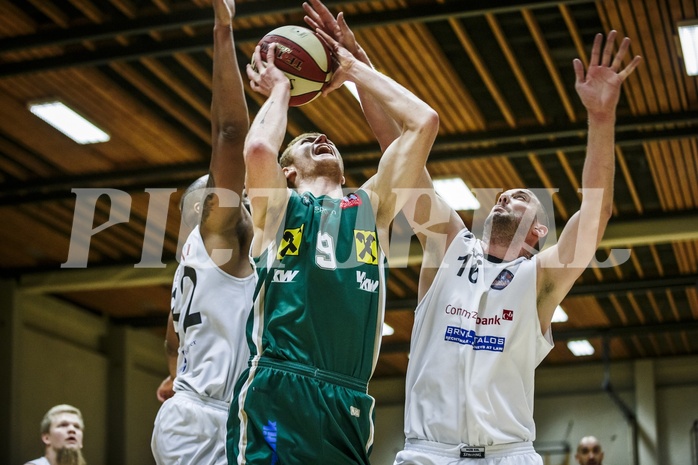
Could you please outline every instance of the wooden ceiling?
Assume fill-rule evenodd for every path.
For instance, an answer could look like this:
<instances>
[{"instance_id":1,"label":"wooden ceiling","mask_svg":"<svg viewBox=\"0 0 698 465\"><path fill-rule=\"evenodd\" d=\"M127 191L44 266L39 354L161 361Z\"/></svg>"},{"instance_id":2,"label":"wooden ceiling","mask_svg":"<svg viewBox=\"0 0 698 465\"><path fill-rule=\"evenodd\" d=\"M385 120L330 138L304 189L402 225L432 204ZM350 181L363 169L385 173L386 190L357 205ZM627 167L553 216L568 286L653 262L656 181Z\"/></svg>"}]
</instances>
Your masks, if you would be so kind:
<instances>
[{"instance_id":1,"label":"wooden ceiling","mask_svg":"<svg viewBox=\"0 0 698 465\"><path fill-rule=\"evenodd\" d=\"M496 190L518 186L552 189L557 231L577 208L585 139L585 112L575 93L572 60L579 56L586 64L594 34L614 29L632 38L631 55L640 54L645 60L625 84L618 110L614 215L597 258L608 266L587 269L563 304L570 320L553 325L556 346L544 364L571 364L589 360L679 356L698 352L698 81L685 73L677 36L676 22L698 18L698 4L691 0L520 1L475 2L458 0L327 1L334 11L342 10L376 67L415 92L441 114L441 128L428 165L433 176L457 175L475 189ZM212 12L209 0L6 0L0 4L0 210L5 226L0 231L2 276L17 279L22 292L51 294L114 321L162 333L166 321L179 227L177 202L185 186L207 170L210 147L209 109L211 72ZM353 96L343 87L326 98L290 111L288 138L309 130L323 131L338 145L345 159L349 185L359 185L372 174L380 152ZM405 373L420 258L415 252L391 273L388 320L396 334L385 338L376 377L401 376ZM299 0L239 1L234 25L240 64L247 62L257 41L274 26L303 23ZM79 146L27 111L28 101L59 98L107 131L110 142ZM597 352L592 357L574 358L564 343L574 338L589 338ZM103 193L94 210L75 209L77 195L86 201L93 192ZM263 100L247 88L248 106L254 115ZM106 223L110 225L86 240L75 235ZM495 198L482 198L486 210ZM470 225L474 214L462 213Z\"/></svg>"}]
</instances>

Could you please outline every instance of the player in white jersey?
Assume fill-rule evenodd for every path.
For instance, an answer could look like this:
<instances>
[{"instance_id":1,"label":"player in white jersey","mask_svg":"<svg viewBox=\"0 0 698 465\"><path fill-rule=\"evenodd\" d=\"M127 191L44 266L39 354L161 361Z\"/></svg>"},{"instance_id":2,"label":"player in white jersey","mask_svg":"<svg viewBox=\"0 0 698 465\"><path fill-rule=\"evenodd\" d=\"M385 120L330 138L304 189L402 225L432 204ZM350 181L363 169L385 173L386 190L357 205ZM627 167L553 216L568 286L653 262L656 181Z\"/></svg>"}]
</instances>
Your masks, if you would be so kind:
<instances>
[{"instance_id":1,"label":"player in white jersey","mask_svg":"<svg viewBox=\"0 0 698 465\"><path fill-rule=\"evenodd\" d=\"M406 428L417 438L437 438L441 443L484 445L513 443L533 440L534 428L532 419L534 370L552 348L550 331L543 335L536 309L536 258L520 257L511 261L499 261L485 255L482 243L465 228L452 242L433 283L416 310L407 383L410 388L406 401ZM422 395L431 390L442 393L453 402L434 403L430 396ZM454 409L454 402L468 408ZM475 369L453 369L459 365Z\"/></svg>"},{"instance_id":2,"label":"player in white jersey","mask_svg":"<svg viewBox=\"0 0 698 465\"><path fill-rule=\"evenodd\" d=\"M226 402L232 400L233 386L239 375L247 366L249 358L249 349L244 337L230 337L244 330L251 306L256 279L254 274L240 278L224 272L214 263L207 252L198 225L192 232L182 250L180 264L175 274L172 293L172 313L180 343L176 376L173 383L175 392L191 392L203 397Z\"/></svg>"},{"instance_id":3,"label":"player in white jersey","mask_svg":"<svg viewBox=\"0 0 698 465\"><path fill-rule=\"evenodd\" d=\"M406 448L397 454L395 464L445 465L452 464L542 465L542 458L534 451L535 427L533 419L534 370L552 348L550 327L553 312L591 261L611 215L614 168L614 125L621 84L641 61L637 56L623 69L621 62L629 47L629 39L624 39L617 54L612 56L616 32L611 30L602 51L603 35L596 35L587 71L578 59L574 61L577 92L588 113L589 126L587 152L582 175L583 196L580 209L569 221L556 244L535 255L548 231L547 212L531 190L511 189L501 194L486 221L482 240L477 239L464 225L460 217L440 199L421 197L406 211L423 246L424 254L406 384L405 426ZM425 172L424 187L432 189L431 181ZM440 214L445 220L428 228Z\"/></svg>"},{"instance_id":4,"label":"player in white jersey","mask_svg":"<svg viewBox=\"0 0 698 465\"><path fill-rule=\"evenodd\" d=\"M170 376L164 380L157 393L163 404L156 417L151 444L157 464L226 464L225 444L226 422L234 384L248 362L249 352L245 338L245 324L250 311L256 278L249 256L252 227L251 219L240 198L244 185L243 145L249 126L249 119L242 80L236 58L232 28L235 5L233 0L213 0L215 14L212 89L212 151L209 174L192 183L181 199L182 222L191 232L181 252L180 263L174 277L172 296L172 311L169 317L166 340Z\"/></svg>"}]
</instances>

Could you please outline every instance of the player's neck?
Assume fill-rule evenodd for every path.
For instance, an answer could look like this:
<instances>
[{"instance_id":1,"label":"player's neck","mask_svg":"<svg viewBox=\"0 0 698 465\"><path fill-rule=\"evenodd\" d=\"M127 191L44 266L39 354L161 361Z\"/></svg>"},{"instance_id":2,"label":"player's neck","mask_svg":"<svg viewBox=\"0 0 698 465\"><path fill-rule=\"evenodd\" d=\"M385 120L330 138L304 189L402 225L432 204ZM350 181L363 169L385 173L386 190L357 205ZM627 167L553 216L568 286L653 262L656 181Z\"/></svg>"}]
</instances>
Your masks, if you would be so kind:
<instances>
[{"instance_id":1,"label":"player's neck","mask_svg":"<svg viewBox=\"0 0 698 465\"><path fill-rule=\"evenodd\" d=\"M502 240L498 240L490 238L487 238L482 240L482 247L484 252L487 257L492 259L491 261L495 261L507 262L515 260L520 257L530 258L532 255L527 249L522 241Z\"/></svg>"},{"instance_id":2,"label":"player's neck","mask_svg":"<svg viewBox=\"0 0 698 465\"><path fill-rule=\"evenodd\" d=\"M298 193L310 192L314 197L327 196L334 198L341 198L343 195L341 184L338 183L336 179L323 176L319 176L311 179L300 179L295 188Z\"/></svg>"},{"instance_id":3,"label":"player's neck","mask_svg":"<svg viewBox=\"0 0 698 465\"><path fill-rule=\"evenodd\" d=\"M49 462L52 465L56 463L56 451L52 448L50 447L46 449L45 453L45 457Z\"/></svg>"}]
</instances>

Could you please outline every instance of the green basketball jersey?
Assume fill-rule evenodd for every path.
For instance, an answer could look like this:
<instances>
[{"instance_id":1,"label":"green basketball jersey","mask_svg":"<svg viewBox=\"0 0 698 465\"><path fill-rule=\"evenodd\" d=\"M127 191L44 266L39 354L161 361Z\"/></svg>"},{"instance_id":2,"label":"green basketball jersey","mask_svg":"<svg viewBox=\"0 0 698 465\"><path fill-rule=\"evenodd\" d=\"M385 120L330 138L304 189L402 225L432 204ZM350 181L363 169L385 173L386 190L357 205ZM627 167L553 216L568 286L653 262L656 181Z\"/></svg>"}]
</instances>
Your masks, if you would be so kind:
<instances>
[{"instance_id":1,"label":"green basketball jersey","mask_svg":"<svg viewBox=\"0 0 698 465\"><path fill-rule=\"evenodd\" d=\"M374 370L379 350L385 298L386 260L378 242L374 212L366 192L360 190L341 199L292 192L287 207L286 215L276 239L255 261L259 278L255 294L254 307L247 323L247 334L252 356L262 356L301 363L368 382Z\"/></svg>"}]
</instances>

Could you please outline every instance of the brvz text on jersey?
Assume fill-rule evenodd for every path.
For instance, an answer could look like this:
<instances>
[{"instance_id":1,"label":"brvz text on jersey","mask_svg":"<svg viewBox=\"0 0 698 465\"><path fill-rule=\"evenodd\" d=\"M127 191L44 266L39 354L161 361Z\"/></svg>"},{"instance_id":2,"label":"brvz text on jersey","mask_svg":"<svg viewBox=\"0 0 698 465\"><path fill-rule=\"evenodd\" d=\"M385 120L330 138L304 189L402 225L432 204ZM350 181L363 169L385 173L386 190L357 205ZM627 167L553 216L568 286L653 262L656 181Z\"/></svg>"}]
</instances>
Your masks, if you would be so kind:
<instances>
[{"instance_id":1,"label":"brvz text on jersey","mask_svg":"<svg viewBox=\"0 0 698 465\"><path fill-rule=\"evenodd\" d=\"M500 336L491 336L487 335L479 336L473 330L469 330L453 326L448 326L446 329L444 340L448 342L455 342L464 345L469 345L473 347L473 350L484 350L498 352L503 352L505 343L505 338Z\"/></svg>"}]
</instances>

